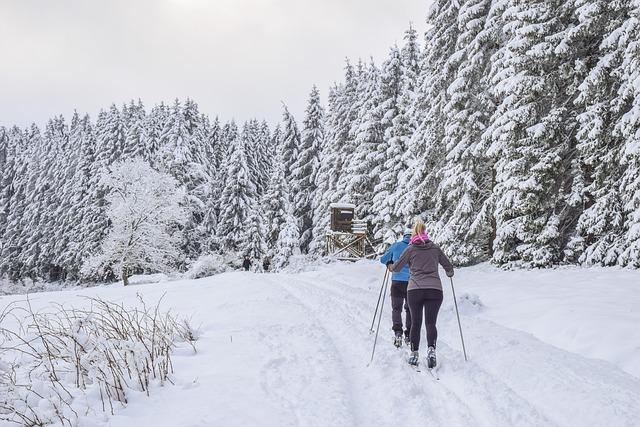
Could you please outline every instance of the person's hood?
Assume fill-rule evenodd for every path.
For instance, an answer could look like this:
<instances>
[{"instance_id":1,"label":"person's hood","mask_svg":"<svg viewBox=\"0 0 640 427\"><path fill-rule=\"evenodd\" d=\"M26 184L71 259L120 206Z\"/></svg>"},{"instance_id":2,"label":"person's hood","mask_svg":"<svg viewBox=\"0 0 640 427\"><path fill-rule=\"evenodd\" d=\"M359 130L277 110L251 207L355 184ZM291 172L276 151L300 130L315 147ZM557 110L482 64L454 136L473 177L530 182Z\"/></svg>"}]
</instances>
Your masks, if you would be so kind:
<instances>
[{"instance_id":1,"label":"person's hood","mask_svg":"<svg viewBox=\"0 0 640 427\"><path fill-rule=\"evenodd\" d=\"M407 243L405 244L409 244L411 239L411 234L409 233L410 234L405 234L403 237L402 242Z\"/></svg>"},{"instance_id":2,"label":"person's hood","mask_svg":"<svg viewBox=\"0 0 640 427\"><path fill-rule=\"evenodd\" d=\"M421 233L421 234L414 235L411 239L410 242L412 245L417 243L420 242L426 242L430 240L429 237L429 235L425 233Z\"/></svg>"},{"instance_id":3,"label":"person's hood","mask_svg":"<svg viewBox=\"0 0 640 427\"><path fill-rule=\"evenodd\" d=\"M411 244L417 249L431 249L435 247L436 245L432 241L428 240L424 241L421 240Z\"/></svg>"}]
</instances>

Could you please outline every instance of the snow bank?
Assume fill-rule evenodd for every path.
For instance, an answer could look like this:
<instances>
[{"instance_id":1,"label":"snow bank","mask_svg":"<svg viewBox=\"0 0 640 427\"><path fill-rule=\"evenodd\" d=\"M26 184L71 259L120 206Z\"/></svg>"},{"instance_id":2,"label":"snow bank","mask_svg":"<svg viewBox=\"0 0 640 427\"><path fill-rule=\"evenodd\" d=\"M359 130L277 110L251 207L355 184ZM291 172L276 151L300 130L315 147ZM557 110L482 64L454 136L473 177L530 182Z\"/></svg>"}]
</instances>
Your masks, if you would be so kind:
<instances>
[{"instance_id":1,"label":"snow bank","mask_svg":"<svg viewBox=\"0 0 640 427\"><path fill-rule=\"evenodd\" d=\"M459 269L454 278L457 293L470 292L478 295L485 307L480 314L484 318L508 327L530 333L542 341L571 352L609 361L635 376L640 377L640 313L637 306L640 301L640 271L615 267L565 267L542 270L502 270L485 264L474 267Z\"/></svg>"},{"instance_id":2,"label":"snow bank","mask_svg":"<svg viewBox=\"0 0 640 427\"><path fill-rule=\"evenodd\" d=\"M179 345L172 354L173 386L152 387L149 396L135 389L128 392L126 408L117 407L113 416L103 413L95 393L78 396L73 407L89 412L83 425L110 426L314 425L349 426L396 426L401 419L404 426L437 425L519 426L634 425L639 418L640 362L637 302L640 298L640 272L617 269L579 268L503 272L488 265L457 269L454 278L469 361L463 359L449 283L444 282L444 305L438 321L438 352L441 380L436 382L425 372L418 374L406 367L405 352L392 347L390 304L385 304L375 358L369 366L374 336L369 331L385 268L377 261L337 262L326 265L302 263L303 272L266 274L227 272L200 279L187 279L128 287L118 285L32 295L31 305L37 310L48 310L60 303L86 308L91 304L87 297L98 297L129 308L142 293L149 300L156 300L166 293L166 308L200 326L197 355L186 345ZM11 296L0 299L1 307L25 297Z\"/></svg>"},{"instance_id":3,"label":"snow bank","mask_svg":"<svg viewBox=\"0 0 640 427\"><path fill-rule=\"evenodd\" d=\"M470 293L465 292L457 296L457 302L459 313L463 315L474 315L479 313L484 310L484 306L478 295ZM445 310L451 311L455 310L454 304L449 300L442 305Z\"/></svg>"},{"instance_id":4,"label":"snow bank","mask_svg":"<svg viewBox=\"0 0 640 427\"><path fill-rule=\"evenodd\" d=\"M79 284L75 282L48 282L34 281L29 279L25 279L20 282L12 282L0 279L0 296L5 295L14 295L16 294L20 295L39 292L48 292L96 286L96 284L89 283L85 284Z\"/></svg>"},{"instance_id":5,"label":"snow bank","mask_svg":"<svg viewBox=\"0 0 640 427\"><path fill-rule=\"evenodd\" d=\"M310 256L304 255L295 255L290 257L287 265L280 270L280 272L292 274L297 273L312 271L316 271L321 268L325 267L329 264L336 262L330 259L322 258L315 258Z\"/></svg>"},{"instance_id":6,"label":"snow bank","mask_svg":"<svg viewBox=\"0 0 640 427\"><path fill-rule=\"evenodd\" d=\"M225 259L222 255L214 254L204 254L191 264L184 276L187 278L195 279L214 275L215 274L220 274L230 269Z\"/></svg>"}]
</instances>

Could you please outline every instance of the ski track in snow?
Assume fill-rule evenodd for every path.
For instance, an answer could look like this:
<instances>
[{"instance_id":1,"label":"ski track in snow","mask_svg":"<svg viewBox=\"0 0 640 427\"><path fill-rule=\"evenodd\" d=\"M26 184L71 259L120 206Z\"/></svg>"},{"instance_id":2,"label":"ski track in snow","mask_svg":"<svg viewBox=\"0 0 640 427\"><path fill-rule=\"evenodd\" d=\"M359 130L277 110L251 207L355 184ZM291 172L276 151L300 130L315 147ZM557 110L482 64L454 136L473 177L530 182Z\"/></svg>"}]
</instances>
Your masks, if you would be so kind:
<instances>
[{"instance_id":1,"label":"ski track in snow","mask_svg":"<svg viewBox=\"0 0 640 427\"><path fill-rule=\"evenodd\" d=\"M423 368L416 385L415 372L406 366L395 386L400 393L399 399L401 407L407 394L418 397L410 402L424 410L420 415L408 421L408 425L419 425L421 421L432 418L435 414L440 425L478 425L482 426L511 425L545 425L549 426L554 424L502 382L499 377L487 373L478 366L464 366L463 355L440 342L440 361L446 360L447 364L440 368L440 381L436 382ZM337 283L337 287L330 287L313 282L298 281L297 287L305 287L303 293L309 295L316 294L317 300L325 301L328 306L339 307L343 312L328 318L341 320L350 315L345 311L358 307L358 315L354 317L361 322L355 330L365 331L367 327L365 319L371 303L345 294L354 292L345 282ZM389 347L389 331L381 331L378 344L378 357L390 357L394 352L400 356L394 358L401 367L405 364L406 352ZM412 389L408 393L402 392L408 380ZM390 322L389 316L383 316L383 325L388 326ZM370 342L363 341L364 349L370 350ZM397 417L390 420L388 425L394 425ZM380 380L387 383L394 383L384 378ZM325 290L321 296L317 294L320 289ZM351 303L347 306L343 304L347 299ZM389 372L395 376L396 372Z\"/></svg>"},{"instance_id":2,"label":"ski track in snow","mask_svg":"<svg viewBox=\"0 0 640 427\"><path fill-rule=\"evenodd\" d=\"M514 330L474 316L462 316L467 346L471 353L469 362L463 361L455 316L443 306L439 320L440 339L438 344L440 367L440 383L449 393L437 397L457 399L461 405L455 411L471 411L471 419L455 421L444 414L444 425L563 425L598 425L635 426L640 416L640 404L638 400L640 381L606 362L587 358L551 346L526 333ZM351 280L324 279L319 275L313 281L297 279L301 294L311 295L321 290L325 291L323 296L316 298L326 305L342 307L348 312L329 317L333 319L345 319L351 311L361 323L358 329L365 331L369 327L379 284L374 283L367 294ZM382 330L377 358L386 358L397 349L389 348L389 331ZM385 308L381 329L390 324L390 311ZM448 344L454 338L456 349ZM430 396L430 390L425 390L425 396Z\"/></svg>"},{"instance_id":3,"label":"ski track in snow","mask_svg":"<svg viewBox=\"0 0 640 427\"><path fill-rule=\"evenodd\" d=\"M229 273L204 279L121 288L116 286L36 295L31 300L36 307L45 307L53 302L83 304L82 296L97 296L116 301L131 301L139 291L152 301L165 293L173 312L190 318L203 328L197 355L179 347L174 355L175 385L152 389L151 397L133 394L127 407L119 410L106 424L111 426L292 426L299 427L342 426L602 426L637 426L640 419L640 380L610 363L589 358L554 347L528 333L512 329L473 313L461 316L470 361L463 360L457 324L447 289L439 320L438 356L440 381L436 381L423 366L419 374L406 364L407 350L392 347L390 300L387 293L374 362L368 365L374 338L369 329L380 287L383 269L374 263L331 266L315 272L284 274ZM424 328L420 363L426 366ZM81 424L103 426L105 422L98 420ZM23 298L17 296L4 299L3 303Z\"/></svg>"}]
</instances>

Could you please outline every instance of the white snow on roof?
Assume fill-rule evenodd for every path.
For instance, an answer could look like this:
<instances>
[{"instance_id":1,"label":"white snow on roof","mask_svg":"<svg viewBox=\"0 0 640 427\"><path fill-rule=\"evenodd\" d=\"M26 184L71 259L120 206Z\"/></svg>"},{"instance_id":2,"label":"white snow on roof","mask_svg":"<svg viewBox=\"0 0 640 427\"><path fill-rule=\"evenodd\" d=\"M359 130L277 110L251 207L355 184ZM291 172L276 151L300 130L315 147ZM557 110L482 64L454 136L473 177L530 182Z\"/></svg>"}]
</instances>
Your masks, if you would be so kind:
<instances>
[{"instance_id":1,"label":"white snow on roof","mask_svg":"<svg viewBox=\"0 0 640 427\"><path fill-rule=\"evenodd\" d=\"M351 209L355 209L356 206L354 204L346 203L332 203L331 205L330 203L330 208L336 208Z\"/></svg>"}]
</instances>

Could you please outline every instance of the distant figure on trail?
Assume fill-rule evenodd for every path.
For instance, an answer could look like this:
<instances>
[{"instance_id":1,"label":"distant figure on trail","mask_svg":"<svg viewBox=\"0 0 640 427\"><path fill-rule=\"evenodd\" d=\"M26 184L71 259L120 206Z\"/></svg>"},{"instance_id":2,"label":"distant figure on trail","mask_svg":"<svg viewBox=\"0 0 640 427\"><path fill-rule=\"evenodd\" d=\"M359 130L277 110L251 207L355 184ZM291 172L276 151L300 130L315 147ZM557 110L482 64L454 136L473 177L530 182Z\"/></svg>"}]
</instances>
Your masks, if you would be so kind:
<instances>
[{"instance_id":1,"label":"distant figure on trail","mask_svg":"<svg viewBox=\"0 0 640 427\"><path fill-rule=\"evenodd\" d=\"M248 255L247 254L244 258L242 265L245 271L249 271L250 267L251 267L252 263Z\"/></svg>"},{"instance_id":2,"label":"distant figure on trail","mask_svg":"<svg viewBox=\"0 0 640 427\"><path fill-rule=\"evenodd\" d=\"M403 331L402 312L404 307L405 315L404 342L409 346L409 341L411 326L411 315L407 299L407 289L410 275L409 266L405 265L401 271L392 273L392 283L390 292L392 309L392 329L395 333L394 344L397 347L401 347L403 342ZM399 260L402 254L407 249L411 238L412 230L409 224L403 234L403 238L391 245L381 258L380 262L388 267Z\"/></svg>"},{"instance_id":3,"label":"distant figure on trail","mask_svg":"<svg viewBox=\"0 0 640 427\"><path fill-rule=\"evenodd\" d=\"M268 272L270 267L270 261L269 257L264 257L263 262L263 268L264 272Z\"/></svg>"},{"instance_id":4,"label":"distant figure on trail","mask_svg":"<svg viewBox=\"0 0 640 427\"><path fill-rule=\"evenodd\" d=\"M436 324L438 312L443 300L442 286L438 271L438 265L442 265L448 277L452 277L454 273L453 267L449 260L439 247L429 240L425 225L421 220L417 220L414 225L409 247L405 250L397 261L391 265L390 271L399 272L408 264L410 271L410 276L408 288L408 302L412 319L410 333L411 355L408 360L409 364L417 366L419 361L419 349L422 319L424 311L428 345L427 357L428 367L432 368L436 366L436 351L437 331Z\"/></svg>"}]
</instances>

